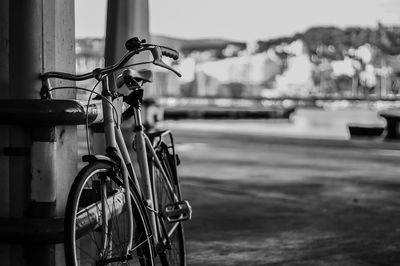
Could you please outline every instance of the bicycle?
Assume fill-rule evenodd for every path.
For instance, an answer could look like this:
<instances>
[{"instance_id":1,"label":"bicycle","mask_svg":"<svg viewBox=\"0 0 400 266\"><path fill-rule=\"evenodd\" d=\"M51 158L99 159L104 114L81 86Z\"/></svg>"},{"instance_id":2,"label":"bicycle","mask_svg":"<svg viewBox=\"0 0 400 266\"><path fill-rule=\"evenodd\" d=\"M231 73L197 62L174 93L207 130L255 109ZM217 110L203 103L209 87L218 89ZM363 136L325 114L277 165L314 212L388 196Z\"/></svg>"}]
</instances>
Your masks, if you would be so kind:
<instances>
[{"instance_id":1,"label":"bicycle","mask_svg":"<svg viewBox=\"0 0 400 266\"><path fill-rule=\"evenodd\" d=\"M65 211L65 241L64 246L66 262L70 265L186 265L186 256L183 226L182 222L191 219L192 211L189 202L182 199L177 170L179 158L175 151L173 135L169 130L145 133L141 117L141 104L143 100L143 85L152 81L151 71L147 70L135 71L127 67L150 63L167 69L180 76L179 72L163 62L162 55L176 60L179 56L177 51L168 47L150 44L135 37L127 41L125 45L128 51L118 63L108 67L95 69L91 72L80 75L58 72L47 72L42 75L43 86L41 92L42 99L49 99L53 90L71 88L92 92L88 100L86 129L89 123L89 106L95 109L100 107L90 103L93 93L99 96L101 100L106 148L105 155L88 154L81 158L88 164L80 170L70 189ZM136 173L121 131L122 101L131 106L124 113L130 112L134 118L133 130L135 135L133 143L140 175ZM97 82L92 90L78 87L52 87L49 79L59 79L80 81L95 78ZM123 96L109 85L110 76L118 70L126 69L116 79L117 87L127 86L130 94ZM129 64L129 60L135 55L149 50L153 58L152 61ZM101 95L94 90L101 81L102 87Z\"/></svg>"}]
</instances>

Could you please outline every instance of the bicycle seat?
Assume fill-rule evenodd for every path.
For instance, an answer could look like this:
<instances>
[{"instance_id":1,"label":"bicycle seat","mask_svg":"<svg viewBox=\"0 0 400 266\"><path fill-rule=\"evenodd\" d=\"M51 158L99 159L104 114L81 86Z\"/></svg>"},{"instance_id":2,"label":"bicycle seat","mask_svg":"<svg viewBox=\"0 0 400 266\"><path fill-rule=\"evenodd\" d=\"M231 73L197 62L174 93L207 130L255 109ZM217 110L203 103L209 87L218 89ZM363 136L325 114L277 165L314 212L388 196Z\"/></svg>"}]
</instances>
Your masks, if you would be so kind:
<instances>
[{"instance_id":1,"label":"bicycle seat","mask_svg":"<svg viewBox=\"0 0 400 266\"><path fill-rule=\"evenodd\" d=\"M137 71L137 76L134 76L134 79L139 82L140 81L142 81L151 83L153 80L153 75L151 70L145 69L141 69Z\"/></svg>"},{"instance_id":2,"label":"bicycle seat","mask_svg":"<svg viewBox=\"0 0 400 266\"><path fill-rule=\"evenodd\" d=\"M145 69L141 69L137 71L136 71L132 69L127 69L123 71L123 73L118 76L117 81L117 87L119 88L123 86L125 84L133 81L137 83L141 82L145 83L147 82L151 83L153 80L152 75L153 77L152 71Z\"/></svg>"}]
</instances>

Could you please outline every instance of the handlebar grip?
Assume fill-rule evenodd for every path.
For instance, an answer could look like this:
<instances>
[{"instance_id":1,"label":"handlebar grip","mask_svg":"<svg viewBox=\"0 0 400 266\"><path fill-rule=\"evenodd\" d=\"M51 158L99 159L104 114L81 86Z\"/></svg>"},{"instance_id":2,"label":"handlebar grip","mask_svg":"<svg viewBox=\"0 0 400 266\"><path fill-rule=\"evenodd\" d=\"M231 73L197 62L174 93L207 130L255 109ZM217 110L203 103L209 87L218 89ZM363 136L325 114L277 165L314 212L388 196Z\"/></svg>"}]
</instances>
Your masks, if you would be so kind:
<instances>
[{"instance_id":1,"label":"handlebar grip","mask_svg":"<svg viewBox=\"0 0 400 266\"><path fill-rule=\"evenodd\" d=\"M177 60L179 57L179 52L175 50L168 48L164 47L160 47L161 49L162 55L165 56L172 58L172 59Z\"/></svg>"}]
</instances>

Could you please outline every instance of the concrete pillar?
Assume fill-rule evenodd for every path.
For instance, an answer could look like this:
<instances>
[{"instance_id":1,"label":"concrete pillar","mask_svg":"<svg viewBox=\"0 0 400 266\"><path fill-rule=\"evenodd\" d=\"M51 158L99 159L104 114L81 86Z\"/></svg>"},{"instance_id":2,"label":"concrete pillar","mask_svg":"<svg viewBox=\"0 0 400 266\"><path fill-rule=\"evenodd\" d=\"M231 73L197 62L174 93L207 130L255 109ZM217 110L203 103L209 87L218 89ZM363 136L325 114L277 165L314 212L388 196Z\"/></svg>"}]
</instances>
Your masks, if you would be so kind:
<instances>
[{"instance_id":1,"label":"concrete pillar","mask_svg":"<svg viewBox=\"0 0 400 266\"><path fill-rule=\"evenodd\" d=\"M10 42L9 69L9 98L20 98L31 99L36 98L40 88L40 82L37 76L42 70L42 4L37 1L29 1L17 0L9 2L9 38ZM10 209L10 217L21 218L25 216L29 203L29 191L30 161L27 153L22 156L10 156L9 180L10 188L10 197L8 202ZM30 129L22 126L10 126L10 139L9 146L15 148L30 149ZM27 265L28 258L23 245L12 245L10 251L10 265Z\"/></svg>"},{"instance_id":2,"label":"concrete pillar","mask_svg":"<svg viewBox=\"0 0 400 266\"><path fill-rule=\"evenodd\" d=\"M105 64L108 65L115 63L119 59L127 52L124 45L127 40L133 37L138 37L141 39L145 39L149 42L150 41L149 26L149 7L148 0L123 0L119 1L108 1L107 14L106 44L105 47Z\"/></svg>"},{"instance_id":3,"label":"concrete pillar","mask_svg":"<svg viewBox=\"0 0 400 266\"><path fill-rule=\"evenodd\" d=\"M137 37L141 39L146 39L147 42L150 42L149 25L149 7L148 0L122 0L118 1L108 1L107 12L107 20L105 44L105 66L111 65L118 61L127 51L125 47L125 42L132 37ZM130 124L129 122L122 126L125 127L124 134L126 140L131 140L131 133ZM147 61L151 58L149 54L144 54L135 57L133 62ZM150 94L151 87L147 87L145 93ZM110 86L114 85L111 75L110 80ZM130 147L132 143L127 143L128 147ZM151 64L145 67L151 67Z\"/></svg>"},{"instance_id":4,"label":"concrete pillar","mask_svg":"<svg viewBox=\"0 0 400 266\"><path fill-rule=\"evenodd\" d=\"M59 126L55 128L56 146L55 145L56 184L56 197L55 216L63 217L69 189L78 171L77 166L79 158L77 153L78 149L77 126ZM75 73L75 30L74 1L66 0L56 0L55 5L54 36L55 52L54 64L54 70L61 71ZM63 245L60 244L55 246L55 260L57 266L65 264ZM56 98L76 99L76 91L72 90L57 91ZM63 81L60 85L70 84L72 83ZM53 0L47 0L49 3Z\"/></svg>"},{"instance_id":5,"label":"concrete pillar","mask_svg":"<svg viewBox=\"0 0 400 266\"><path fill-rule=\"evenodd\" d=\"M0 99L9 98L9 0L0 1L0 77ZM4 156L3 152L0 152L0 180L2 185L0 187L0 217L9 217L10 212L9 203L9 157ZM0 125L0 151L3 151L9 144L9 126ZM0 260L2 265L9 266L10 264L10 249L8 245L0 245Z\"/></svg>"},{"instance_id":6,"label":"concrete pillar","mask_svg":"<svg viewBox=\"0 0 400 266\"><path fill-rule=\"evenodd\" d=\"M107 12L107 21L105 43L105 66L111 65L118 61L127 51L125 48L125 42L132 37L138 37L145 40L150 43L149 24L149 7L148 0L121 0L119 1L108 1ZM144 54L135 57L134 61L147 60L150 58L148 54ZM111 78L110 85L112 86L115 84Z\"/></svg>"},{"instance_id":7,"label":"concrete pillar","mask_svg":"<svg viewBox=\"0 0 400 266\"><path fill-rule=\"evenodd\" d=\"M75 72L74 1L64 0L6 0L0 2L0 59L2 63L0 67L0 98L29 99L38 99L41 86L39 75L46 71L57 71ZM17 218L46 218L58 216L63 216L68 190L77 171L77 146L76 127L67 126L47 127L39 127L9 126L9 136L5 126L1 126L1 137L0 147L8 146L30 151L22 155L6 157L0 155L2 185L0 189L0 215ZM64 265L64 258L62 245L34 245L6 245L4 251L0 246L0 258L3 265L60 265ZM58 91L55 98L75 98L75 91Z\"/></svg>"}]
</instances>

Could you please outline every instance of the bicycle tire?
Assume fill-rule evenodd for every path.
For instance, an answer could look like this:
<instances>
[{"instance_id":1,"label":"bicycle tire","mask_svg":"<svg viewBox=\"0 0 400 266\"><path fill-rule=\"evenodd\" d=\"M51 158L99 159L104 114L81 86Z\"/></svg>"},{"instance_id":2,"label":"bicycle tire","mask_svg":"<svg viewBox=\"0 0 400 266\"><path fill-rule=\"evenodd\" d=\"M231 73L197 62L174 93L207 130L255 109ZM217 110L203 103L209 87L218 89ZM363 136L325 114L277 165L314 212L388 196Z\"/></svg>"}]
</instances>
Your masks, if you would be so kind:
<instances>
[{"instance_id":1,"label":"bicycle tire","mask_svg":"<svg viewBox=\"0 0 400 266\"><path fill-rule=\"evenodd\" d=\"M175 202L174 194L180 202L181 198L179 183L176 173L176 166L172 164L167 149L167 147L162 145L158 149L157 153L163 169L167 176L170 183L172 184L173 192L170 191L165 181L162 177L161 170L156 166L154 162L150 163L151 172L153 176L152 180L154 181L155 193L157 197L158 210L162 210L166 205ZM186 254L184 232L184 228L182 222L178 222L176 227L172 235L168 237L169 243L169 247L164 247L158 243L158 247L159 263L163 266L186 266ZM166 237L162 227L165 226L167 232L170 232L176 224L168 222L165 217L161 216L159 218L159 235ZM157 261L155 265L158 265Z\"/></svg>"},{"instance_id":2,"label":"bicycle tire","mask_svg":"<svg viewBox=\"0 0 400 266\"><path fill-rule=\"evenodd\" d=\"M127 223L127 219L128 212L124 210L125 203L123 189L121 179L115 171L112 163L104 161L96 161L89 164L80 171L73 183L68 197L65 214L65 241L64 246L67 265L77 266L90 265L120 265L124 262L128 265L143 265L141 266L153 265L154 244L153 244L145 209L136 190L131 188L131 199L134 216L134 236L129 236ZM102 213L100 210L104 206L109 218L108 226L104 226L100 223L90 218L97 215L97 221L101 221ZM134 237L134 247L131 252L132 258L122 257L126 255L126 246L130 237ZM106 192L106 204L102 204L100 192L102 186ZM109 230L104 234L108 237L101 237L104 230ZM119 258L119 261L111 261L110 258ZM99 185L102 181L106 180L105 185ZM91 224L98 224L94 226Z\"/></svg>"}]
</instances>

